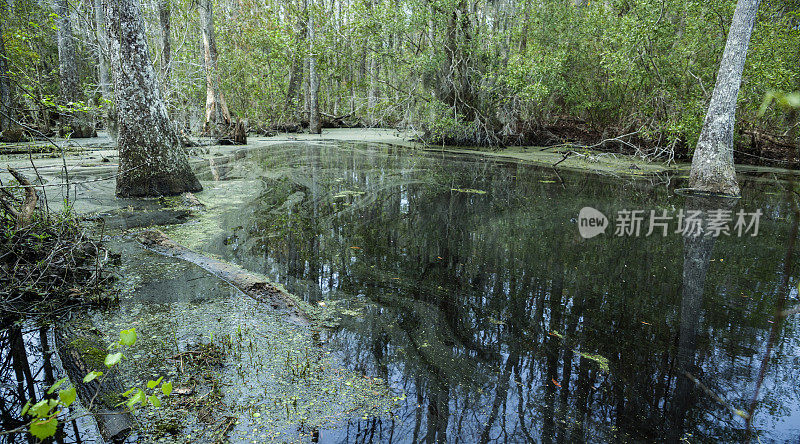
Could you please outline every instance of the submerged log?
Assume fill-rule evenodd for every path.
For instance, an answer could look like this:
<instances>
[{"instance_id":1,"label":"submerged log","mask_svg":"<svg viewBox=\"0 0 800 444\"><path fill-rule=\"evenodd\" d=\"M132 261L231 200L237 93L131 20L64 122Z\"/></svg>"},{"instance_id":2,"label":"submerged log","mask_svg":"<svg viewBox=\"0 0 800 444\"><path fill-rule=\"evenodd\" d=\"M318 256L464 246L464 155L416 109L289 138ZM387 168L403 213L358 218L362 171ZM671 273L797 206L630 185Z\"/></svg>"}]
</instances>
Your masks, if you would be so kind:
<instances>
[{"instance_id":1,"label":"submerged log","mask_svg":"<svg viewBox=\"0 0 800 444\"><path fill-rule=\"evenodd\" d=\"M55 342L63 367L76 389L81 403L93 414L103 438L108 442L122 442L134 430L134 418L124 407L118 406L125 398L121 395L125 391L124 386L115 372L106 369L104 362L107 351L106 345L97 332L83 327L75 320L69 320L57 326L55 330ZM84 377L91 371L103 371L104 375L87 383L82 382Z\"/></svg>"},{"instance_id":2,"label":"submerged log","mask_svg":"<svg viewBox=\"0 0 800 444\"><path fill-rule=\"evenodd\" d=\"M163 255L184 260L195 264L240 290L257 301L270 304L273 308L285 310L289 313L290 321L303 326L311 325L312 319L290 294L258 275L248 271L240 266L206 256L176 243L159 230L148 230L140 233L137 237L138 241L148 249Z\"/></svg>"}]
</instances>

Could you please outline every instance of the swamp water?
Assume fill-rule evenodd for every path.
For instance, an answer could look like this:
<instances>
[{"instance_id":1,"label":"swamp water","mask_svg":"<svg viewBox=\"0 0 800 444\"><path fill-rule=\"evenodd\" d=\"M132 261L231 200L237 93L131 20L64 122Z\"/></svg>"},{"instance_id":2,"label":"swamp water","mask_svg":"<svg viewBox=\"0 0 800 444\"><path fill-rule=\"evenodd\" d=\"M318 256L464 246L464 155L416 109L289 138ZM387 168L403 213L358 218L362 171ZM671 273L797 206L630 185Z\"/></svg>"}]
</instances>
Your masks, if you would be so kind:
<instances>
[{"instance_id":1,"label":"swamp water","mask_svg":"<svg viewBox=\"0 0 800 444\"><path fill-rule=\"evenodd\" d=\"M666 236L659 229L646 237L650 209L673 216L698 204L674 192L681 180L665 177L635 179L562 172L505 161L416 151L382 144L317 143L282 144L210 161L198 170L205 189L198 197L207 209L183 224L163 228L175 241L265 275L329 316L318 341L307 329L295 326L194 266L140 249L128 236L115 236L111 247L123 253L120 309L92 313L92 320L111 343L120 330L136 326L140 339L122 368L132 382L160 376L179 379L197 344L221 343L225 356L200 380L179 380L181 388L193 387L215 414L205 419L202 408L191 410L188 428L164 434L172 419L159 412L141 413L147 439L191 442L212 441L221 430L233 442L295 441L344 442L721 442L796 442L800 437L800 314L775 315L798 305L797 266L785 267L793 214L774 175L741 177L744 196L731 211L762 212L757 236L737 236L731 221L731 234L713 239L683 239L673 219ZM640 236L614 236L614 226L590 240L579 236L578 213L589 205L615 221L620 210L645 210ZM29 340L42 342L33 329Z\"/></svg>"}]
</instances>

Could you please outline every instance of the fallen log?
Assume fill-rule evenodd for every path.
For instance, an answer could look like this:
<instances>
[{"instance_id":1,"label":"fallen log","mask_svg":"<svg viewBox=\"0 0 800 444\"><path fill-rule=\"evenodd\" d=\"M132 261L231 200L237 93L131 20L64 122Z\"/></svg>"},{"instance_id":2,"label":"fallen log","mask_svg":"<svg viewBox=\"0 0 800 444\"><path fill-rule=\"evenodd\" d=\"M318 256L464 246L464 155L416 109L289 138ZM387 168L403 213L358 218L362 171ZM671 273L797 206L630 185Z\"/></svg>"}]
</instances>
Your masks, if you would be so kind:
<instances>
[{"instance_id":1,"label":"fallen log","mask_svg":"<svg viewBox=\"0 0 800 444\"><path fill-rule=\"evenodd\" d=\"M56 347L63 367L76 389L81 403L93 414L102 436L106 442L123 442L134 429L134 418L124 407L118 405L126 399L121 395L125 390L116 373L107 369L104 364L107 351L106 345L98 333L88 328L80 327L81 324L89 325L89 321L80 322L74 319L58 324L55 330ZM101 371L105 373L103 376L87 383L82 382L84 377L91 371Z\"/></svg>"},{"instance_id":2,"label":"fallen log","mask_svg":"<svg viewBox=\"0 0 800 444\"><path fill-rule=\"evenodd\" d=\"M200 254L173 241L159 230L148 230L141 232L136 239L145 247L157 253L170 257L181 259L199 266L214 275L230 284L257 301L270 304L274 308L288 311L290 321L299 325L308 326L312 324L312 317L302 308L298 304L294 297L257 274L248 271L240 266L219 260Z\"/></svg>"}]
</instances>

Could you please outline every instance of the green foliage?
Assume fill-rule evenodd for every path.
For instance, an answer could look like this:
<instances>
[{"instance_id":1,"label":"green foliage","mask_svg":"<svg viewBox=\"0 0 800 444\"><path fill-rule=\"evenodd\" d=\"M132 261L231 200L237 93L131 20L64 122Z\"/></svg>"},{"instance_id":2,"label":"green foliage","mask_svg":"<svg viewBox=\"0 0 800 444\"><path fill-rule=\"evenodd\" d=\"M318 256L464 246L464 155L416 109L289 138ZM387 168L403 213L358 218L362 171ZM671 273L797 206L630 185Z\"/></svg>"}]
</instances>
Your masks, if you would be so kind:
<instances>
[{"instance_id":1,"label":"green foliage","mask_svg":"<svg viewBox=\"0 0 800 444\"><path fill-rule=\"evenodd\" d=\"M688 151L695 144L711 94L735 4L732 0L649 0L504 2L451 0L424 0L331 2L221 1L214 7L221 86L232 114L260 125L307 120L303 92L308 86L307 58L314 55L321 83L319 103L324 114L348 117L348 122L380 126L401 126L423 130L429 142L493 144L502 141L495 135L514 137L568 118L587 133L617 135L636 132L643 143L664 146L675 143ZM97 98L92 46L79 45L82 85L90 99L81 103L59 103L53 14L46 5L30 0L15 2L3 29L13 79L21 100L39 109L63 112L95 112L108 105ZM759 106L768 91L797 91L800 60L800 7L794 2L763 0L748 54L737 115L740 124L773 133L785 132L787 124L782 113L769 109L759 114ZM196 2L182 0L171 3L173 37L169 79L162 79L169 111L177 118L188 120L205 102L205 71L198 55L199 41L189 44L198 33ZM149 47L156 61L160 59L161 45L157 10L148 4L144 8ZM76 23L77 41L94 42L94 30ZM292 72L302 78L296 96L288 97ZM313 41L306 25L314 17Z\"/></svg>"},{"instance_id":2,"label":"green foliage","mask_svg":"<svg viewBox=\"0 0 800 444\"><path fill-rule=\"evenodd\" d=\"M57 398L49 398L41 400L32 405L30 401L26 403L21 412L22 417L28 416L32 417L27 426L29 433L42 441L55 435L59 421L59 417L65 409L71 406L77 400L77 391L75 387L71 386L59 390L67 382L67 378L62 378L53 384L46 392L50 396L58 390ZM146 383L147 390L152 392L148 395L144 389L134 387L122 394L129 399L119 404L130 410L149 405L157 408L161 407L162 402L158 392L168 397L172 391L172 382L163 383L163 376L155 380L151 380ZM134 346L136 341L136 333L135 328L120 331L120 338L115 347L127 347ZM118 365L124 356L121 352L105 355L104 361L106 366L111 369ZM89 383L105 376L101 371L91 371L83 379L83 383Z\"/></svg>"}]
</instances>

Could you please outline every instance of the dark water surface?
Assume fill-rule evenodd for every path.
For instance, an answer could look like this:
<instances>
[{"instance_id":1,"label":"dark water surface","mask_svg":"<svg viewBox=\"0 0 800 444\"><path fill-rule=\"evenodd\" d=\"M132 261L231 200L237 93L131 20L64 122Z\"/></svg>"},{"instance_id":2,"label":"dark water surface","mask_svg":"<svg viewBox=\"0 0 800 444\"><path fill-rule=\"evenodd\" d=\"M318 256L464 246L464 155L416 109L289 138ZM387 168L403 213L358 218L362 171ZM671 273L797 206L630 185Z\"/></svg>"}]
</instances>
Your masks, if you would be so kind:
<instances>
[{"instance_id":1,"label":"dark water surface","mask_svg":"<svg viewBox=\"0 0 800 444\"><path fill-rule=\"evenodd\" d=\"M771 176L741 178L744 196L732 210L731 235L684 240L673 219L665 237L659 228L647 238L649 210L675 215L700 205L674 193L676 179L633 179L563 172L499 161L420 153L384 145L292 144L248 153L244 158L203 169L204 197L224 199L225 182L254 183L222 215L222 232L202 241L199 248L268 275L310 303L332 305L342 313L339 325L328 334L329 345L348 367L385 380L406 398L392 417L363 419L319 434L323 442L486 442L725 441L797 442L800 438L800 314L781 316L776 311L798 306L797 266L786 264L793 215L780 186ZM619 210L646 210L640 236L614 236L614 225L597 237L584 240L578 233L578 212L588 205L615 219ZM734 227L738 210L763 211L757 236L737 236Z\"/></svg>"}]
</instances>

